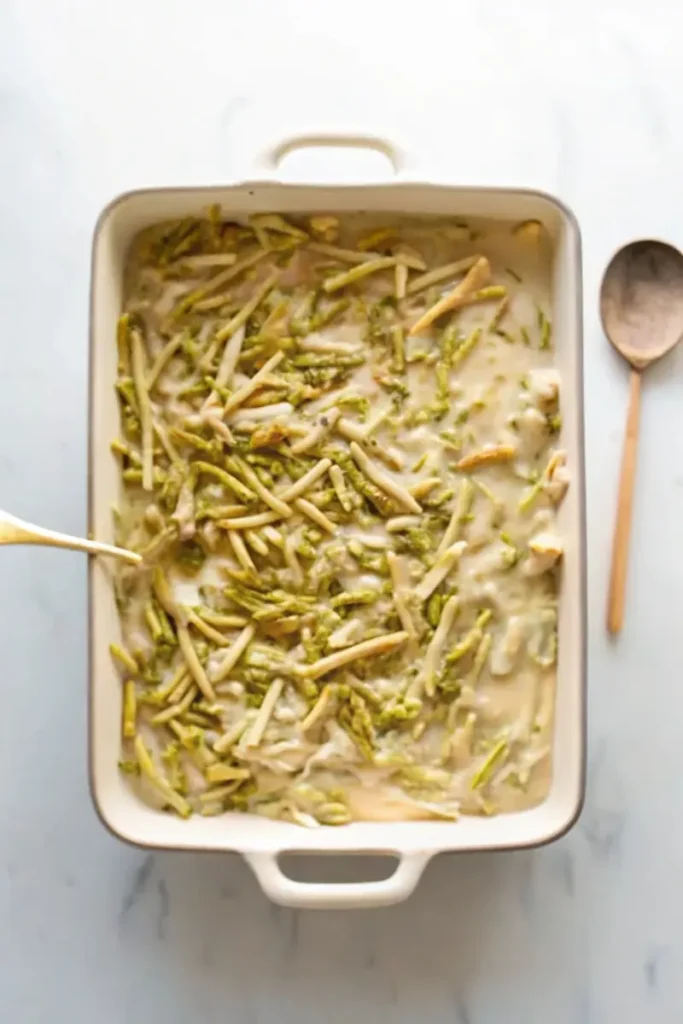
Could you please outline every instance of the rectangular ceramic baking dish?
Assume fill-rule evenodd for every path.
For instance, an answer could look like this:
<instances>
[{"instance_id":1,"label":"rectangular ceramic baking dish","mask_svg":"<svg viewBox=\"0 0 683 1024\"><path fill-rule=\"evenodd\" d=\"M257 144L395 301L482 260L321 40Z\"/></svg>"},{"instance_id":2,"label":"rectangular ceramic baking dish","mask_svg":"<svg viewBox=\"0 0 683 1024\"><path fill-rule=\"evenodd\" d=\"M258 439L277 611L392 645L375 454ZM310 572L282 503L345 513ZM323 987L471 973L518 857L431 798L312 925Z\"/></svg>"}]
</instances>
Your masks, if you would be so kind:
<instances>
[{"instance_id":1,"label":"rectangular ceramic baking dish","mask_svg":"<svg viewBox=\"0 0 683 1024\"><path fill-rule=\"evenodd\" d=\"M121 688L107 646L121 635L107 563L92 559L89 572L90 772L93 801L104 824L118 837L142 847L238 852L247 859L268 897L287 906L354 907L395 903L412 893L428 861L439 852L506 850L542 845L564 834L578 818L584 794L586 593L583 421L581 257L579 228L573 214L556 198L527 189L435 186L407 169L405 158L395 146L381 138L314 136L284 140L261 155L250 180L219 187L149 189L121 195L108 205L98 220L93 243L90 343L89 530L101 540L112 540L111 506L119 500L119 474L108 444L119 431L119 408L113 384L116 374L115 326L121 307L124 262L132 239L141 229L160 221L198 213L219 202L225 214L238 217L261 211L289 213L365 211L502 219L508 221L539 219L549 231L554 245L552 302L557 365L562 377L563 444L573 480L561 509L559 525L566 542L559 617L559 652L552 781L547 800L533 809L495 817L466 817L457 822L367 822L308 830L294 824L241 814L183 820L148 808L128 789L117 768L120 744ZM277 180L278 163L285 152L308 145L367 146L387 154L396 174L387 184L327 185L285 184ZM278 860L285 852L382 854L396 857L396 870L388 879L348 884L310 884L288 878Z\"/></svg>"}]
</instances>

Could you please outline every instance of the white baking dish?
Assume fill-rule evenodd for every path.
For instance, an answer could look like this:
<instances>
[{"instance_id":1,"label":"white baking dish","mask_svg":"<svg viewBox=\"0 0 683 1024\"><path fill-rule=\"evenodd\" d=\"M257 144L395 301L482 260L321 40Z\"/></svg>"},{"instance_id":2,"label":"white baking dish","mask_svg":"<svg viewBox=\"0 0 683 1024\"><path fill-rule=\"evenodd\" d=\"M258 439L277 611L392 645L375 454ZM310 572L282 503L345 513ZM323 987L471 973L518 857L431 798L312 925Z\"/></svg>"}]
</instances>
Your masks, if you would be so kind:
<instances>
[{"instance_id":1,"label":"white baking dish","mask_svg":"<svg viewBox=\"0 0 683 1024\"><path fill-rule=\"evenodd\" d=\"M184 820L148 808L128 789L117 768L120 744L121 687L107 647L120 633L108 566L97 559L90 562L90 765L93 799L102 821L116 835L139 846L204 851L233 851L245 855L267 895L281 904L312 907L352 907L387 904L402 900L414 889L426 864L437 853L449 851L500 850L536 846L558 838L574 824L583 801L585 749L585 553L581 273L579 228L571 212L555 198L530 190L439 186L415 179L402 169L402 155L382 139L313 137L285 140L263 155L251 180L227 186L199 188L161 188L128 193L111 202L100 216L94 235L91 307L90 449L89 529L101 540L112 539L111 505L118 501L119 473L108 444L119 431L119 410L113 384L116 374L115 324L121 307L123 263L136 232L155 222L195 214L214 202L236 217L259 211L301 212L371 210L397 213L491 217L514 221L532 218L542 221L554 241L553 315L558 367L563 377L563 447L567 449L573 481L560 513L560 526L566 539L559 626L559 654L552 782L547 800L531 810L491 818L467 817L456 823L436 822L359 823L309 830L284 822L240 814ZM398 174L387 184L333 186L286 184L276 181L279 158L291 148L322 144L369 146L387 153ZM308 884L285 876L277 858L289 851L395 855L398 867L388 880L352 884Z\"/></svg>"}]
</instances>

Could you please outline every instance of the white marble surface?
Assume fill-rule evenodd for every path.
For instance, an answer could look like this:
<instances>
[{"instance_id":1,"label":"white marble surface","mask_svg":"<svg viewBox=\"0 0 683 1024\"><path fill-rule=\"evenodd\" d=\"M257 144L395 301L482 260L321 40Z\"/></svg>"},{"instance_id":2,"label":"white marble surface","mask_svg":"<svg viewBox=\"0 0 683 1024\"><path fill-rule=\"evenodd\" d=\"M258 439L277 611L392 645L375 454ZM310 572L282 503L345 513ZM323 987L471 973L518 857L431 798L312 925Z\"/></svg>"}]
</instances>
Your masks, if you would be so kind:
<instances>
[{"instance_id":1,"label":"white marble surface","mask_svg":"<svg viewBox=\"0 0 683 1024\"><path fill-rule=\"evenodd\" d=\"M0 5L0 505L46 525L78 533L85 523L87 287L90 238L97 211L114 192L143 184L221 181L242 172L256 146L293 128L338 125L380 130L399 138L432 176L453 181L534 184L558 193L573 206L582 223L585 261L590 600L590 772L586 811L570 836L539 853L442 858L430 866L414 898L395 909L346 914L289 912L268 905L246 867L236 857L147 854L122 846L103 831L90 805L85 772L85 570L80 557L28 549L4 549L0 612L0 780L0 1019L22 1024L55 1020L120 1024L365 1020L513 1024L679 1021L683 1004L681 741L683 658L676 598L683 584L683 351L647 376L627 630L615 647L602 629L608 554L626 395L626 373L603 340L595 311L599 273L616 244L636 235L658 234L683 246L683 124L681 120L683 9L672 0L418 3L404 20L389 0L274 1L82 0L4 0ZM349 168L337 155L307 164L330 177Z\"/></svg>"}]
</instances>

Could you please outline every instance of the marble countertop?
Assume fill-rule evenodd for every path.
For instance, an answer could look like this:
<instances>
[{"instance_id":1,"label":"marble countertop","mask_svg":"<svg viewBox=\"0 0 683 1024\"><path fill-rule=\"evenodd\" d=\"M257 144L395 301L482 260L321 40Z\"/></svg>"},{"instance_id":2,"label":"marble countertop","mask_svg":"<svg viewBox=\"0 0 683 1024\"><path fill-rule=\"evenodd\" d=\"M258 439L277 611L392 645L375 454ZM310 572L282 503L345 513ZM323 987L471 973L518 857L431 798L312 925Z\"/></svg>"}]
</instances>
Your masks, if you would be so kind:
<instances>
[{"instance_id":1,"label":"marble countertop","mask_svg":"<svg viewBox=\"0 0 683 1024\"><path fill-rule=\"evenodd\" d=\"M0 504L31 520L76 534L84 529L86 472L86 332L90 240L97 212L115 192L145 184L216 182L242 174L258 146L294 129L339 126L381 131L404 143L432 179L534 185L559 194L578 213L584 238L590 597L590 740L588 796L584 813L570 836L536 853L438 858L409 902L391 909L346 913L286 911L269 904L238 857L149 854L120 845L97 822L86 787L85 563L77 556L27 548L3 550L0 598L0 694L0 987L3 1018L21 1024L68 1018L73 1024L147 1024L152 1021L337 1023L355 1019L492 1024L668 1023L680 1017L683 995L680 865L683 860L678 771L683 772L683 649L676 600L683 584L683 352L675 353L646 378L626 631L613 646L603 630L607 568L627 391L627 374L602 337L595 306L599 274L614 248L629 237L655 234L683 247L683 132L680 127L682 12L669 0L513 4L491 0L464 5L421 1L403 21L395 4L349 0L341 8L314 0L226 2L6 0L0 7L0 319L3 395L0 405ZM385 173L373 163L361 172L331 153L293 157L287 173L296 177L306 158L320 175Z\"/></svg>"}]
</instances>

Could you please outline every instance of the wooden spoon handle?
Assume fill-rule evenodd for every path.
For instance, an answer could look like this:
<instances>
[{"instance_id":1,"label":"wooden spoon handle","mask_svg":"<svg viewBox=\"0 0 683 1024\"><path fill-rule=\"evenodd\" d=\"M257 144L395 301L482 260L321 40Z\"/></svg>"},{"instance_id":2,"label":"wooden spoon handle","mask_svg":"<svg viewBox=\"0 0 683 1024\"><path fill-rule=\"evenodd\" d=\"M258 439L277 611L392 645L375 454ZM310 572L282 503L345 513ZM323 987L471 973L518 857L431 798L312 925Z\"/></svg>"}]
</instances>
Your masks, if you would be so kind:
<instances>
[{"instance_id":1,"label":"wooden spoon handle","mask_svg":"<svg viewBox=\"0 0 683 1024\"><path fill-rule=\"evenodd\" d=\"M629 405L623 451L616 520L613 541L611 573L608 599L607 620L608 631L613 635L621 631L624 619L625 598L634 486L640 413L641 373L633 368L631 372Z\"/></svg>"}]
</instances>

